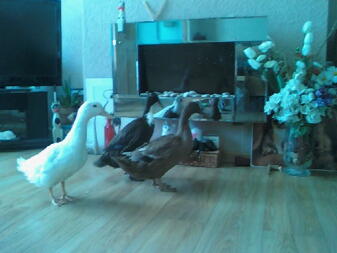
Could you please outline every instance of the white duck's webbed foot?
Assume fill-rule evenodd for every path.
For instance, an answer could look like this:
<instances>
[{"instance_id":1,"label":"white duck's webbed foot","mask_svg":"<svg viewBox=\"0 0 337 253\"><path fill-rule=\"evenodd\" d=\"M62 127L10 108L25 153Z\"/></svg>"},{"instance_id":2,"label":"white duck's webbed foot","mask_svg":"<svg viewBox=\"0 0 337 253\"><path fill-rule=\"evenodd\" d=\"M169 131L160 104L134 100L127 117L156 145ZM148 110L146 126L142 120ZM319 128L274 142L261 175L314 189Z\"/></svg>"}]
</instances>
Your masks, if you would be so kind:
<instances>
[{"instance_id":1,"label":"white duck's webbed foot","mask_svg":"<svg viewBox=\"0 0 337 253\"><path fill-rule=\"evenodd\" d=\"M54 198L56 199L52 199L52 204L56 206L60 206L59 207L67 203L67 201L66 201L61 198L62 199L58 199Z\"/></svg>"},{"instance_id":2,"label":"white duck's webbed foot","mask_svg":"<svg viewBox=\"0 0 337 253\"><path fill-rule=\"evenodd\" d=\"M52 200L51 201L52 204L56 206L60 206L59 207L67 203L67 202L62 199L63 198L59 199L54 196L52 187L50 188L49 189L49 194Z\"/></svg>"},{"instance_id":3,"label":"white duck's webbed foot","mask_svg":"<svg viewBox=\"0 0 337 253\"><path fill-rule=\"evenodd\" d=\"M65 183L63 180L61 183L62 195L61 200L66 203L71 202L76 200L76 198L69 196L66 192L65 187Z\"/></svg>"},{"instance_id":4,"label":"white duck's webbed foot","mask_svg":"<svg viewBox=\"0 0 337 253\"><path fill-rule=\"evenodd\" d=\"M154 179L153 181L153 185L158 187L161 190L159 191L168 192L176 192L177 190L176 188L172 187L171 186L167 184L162 182L161 179Z\"/></svg>"},{"instance_id":5,"label":"white duck's webbed foot","mask_svg":"<svg viewBox=\"0 0 337 253\"><path fill-rule=\"evenodd\" d=\"M74 197L72 197L68 195L64 194L64 196L63 194L61 199L66 202L71 202L76 200L76 198Z\"/></svg>"}]
</instances>

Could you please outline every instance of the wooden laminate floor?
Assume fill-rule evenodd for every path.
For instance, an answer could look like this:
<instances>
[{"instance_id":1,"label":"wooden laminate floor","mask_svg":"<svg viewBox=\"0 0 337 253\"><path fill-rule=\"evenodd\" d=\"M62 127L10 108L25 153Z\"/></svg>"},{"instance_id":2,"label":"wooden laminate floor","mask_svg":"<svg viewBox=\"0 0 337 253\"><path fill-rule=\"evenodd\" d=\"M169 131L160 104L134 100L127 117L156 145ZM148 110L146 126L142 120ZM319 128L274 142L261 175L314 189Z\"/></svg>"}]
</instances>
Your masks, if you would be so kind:
<instances>
[{"instance_id":1,"label":"wooden laminate floor","mask_svg":"<svg viewBox=\"0 0 337 253\"><path fill-rule=\"evenodd\" d=\"M36 253L63 252L99 252L190 253L194 252L279 253L291 252L302 253L337 253L337 179L335 175L300 178L287 176L278 172L268 175L265 169L247 168L200 168L177 166L164 176L165 181L178 188L178 193L163 193L152 187L151 182L130 182L121 170L113 170L109 168L96 168L91 164L95 157L90 156L86 166L69 180L67 186L70 194L80 198L77 202L60 207L51 206L46 189L37 188L25 181L24 177L16 171L15 161L18 156L30 157L35 151L0 153L0 253L32 252Z\"/></svg>"}]
</instances>

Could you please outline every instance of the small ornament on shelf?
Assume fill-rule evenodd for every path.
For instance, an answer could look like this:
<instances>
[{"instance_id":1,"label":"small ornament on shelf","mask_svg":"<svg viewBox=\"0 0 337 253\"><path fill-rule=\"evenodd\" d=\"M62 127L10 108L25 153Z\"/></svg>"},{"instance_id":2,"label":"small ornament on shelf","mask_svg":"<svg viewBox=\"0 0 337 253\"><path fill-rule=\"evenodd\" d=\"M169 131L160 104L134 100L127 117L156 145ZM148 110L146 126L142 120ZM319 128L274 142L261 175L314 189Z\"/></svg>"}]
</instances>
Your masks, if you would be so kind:
<instances>
[{"instance_id":1,"label":"small ornament on shelf","mask_svg":"<svg viewBox=\"0 0 337 253\"><path fill-rule=\"evenodd\" d=\"M60 105L58 102L53 102L51 106L52 111L53 113L52 124L52 128L53 142L55 143L59 142L63 140L63 130L61 126L61 121L59 111L61 106Z\"/></svg>"},{"instance_id":2,"label":"small ornament on shelf","mask_svg":"<svg viewBox=\"0 0 337 253\"><path fill-rule=\"evenodd\" d=\"M117 6L118 12L117 25L117 31L120 32L124 32L125 18L125 2L122 0L120 0L119 3L118 8Z\"/></svg>"}]
</instances>

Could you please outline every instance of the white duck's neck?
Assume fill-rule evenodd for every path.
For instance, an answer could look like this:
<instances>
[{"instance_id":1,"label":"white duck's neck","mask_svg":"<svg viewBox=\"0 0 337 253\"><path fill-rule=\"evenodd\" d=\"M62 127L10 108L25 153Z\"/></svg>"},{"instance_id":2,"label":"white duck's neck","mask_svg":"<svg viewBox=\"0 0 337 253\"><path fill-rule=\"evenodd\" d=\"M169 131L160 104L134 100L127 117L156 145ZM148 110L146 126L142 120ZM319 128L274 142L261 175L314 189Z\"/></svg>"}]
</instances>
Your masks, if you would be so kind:
<instances>
[{"instance_id":1,"label":"white duck's neck","mask_svg":"<svg viewBox=\"0 0 337 253\"><path fill-rule=\"evenodd\" d=\"M70 143L70 142L74 145L85 145L87 137L87 126L89 119L80 115L77 116L75 120L70 131L67 135L64 141Z\"/></svg>"}]
</instances>

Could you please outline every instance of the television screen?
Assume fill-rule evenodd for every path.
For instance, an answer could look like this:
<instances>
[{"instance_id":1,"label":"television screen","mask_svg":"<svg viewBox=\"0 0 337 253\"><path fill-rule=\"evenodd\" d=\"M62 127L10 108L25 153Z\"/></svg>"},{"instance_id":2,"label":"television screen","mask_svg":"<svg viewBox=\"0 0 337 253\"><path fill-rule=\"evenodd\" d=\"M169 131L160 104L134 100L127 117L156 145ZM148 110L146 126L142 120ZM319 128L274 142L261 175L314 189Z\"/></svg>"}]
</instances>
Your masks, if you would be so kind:
<instances>
[{"instance_id":1,"label":"television screen","mask_svg":"<svg viewBox=\"0 0 337 253\"><path fill-rule=\"evenodd\" d=\"M40 86L61 85L61 19L60 0L0 0L0 86Z\"/></svg>"},{"instance_id":2,"label":"television screen","mask_svg":"<svg viewBox=\"0 0 337 253\"><path fill-rule=\"evenodd\" d=\"M210 94L227 92L234 93L235 63L235 47L234 43L228 42L205 42L201 43L167 44L145 45L138 45L139 91L142 93L148 91L158 91L156 92L171 91L178 92L195 91L200 94Z\"/></svg>"}]
</instances>

